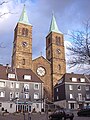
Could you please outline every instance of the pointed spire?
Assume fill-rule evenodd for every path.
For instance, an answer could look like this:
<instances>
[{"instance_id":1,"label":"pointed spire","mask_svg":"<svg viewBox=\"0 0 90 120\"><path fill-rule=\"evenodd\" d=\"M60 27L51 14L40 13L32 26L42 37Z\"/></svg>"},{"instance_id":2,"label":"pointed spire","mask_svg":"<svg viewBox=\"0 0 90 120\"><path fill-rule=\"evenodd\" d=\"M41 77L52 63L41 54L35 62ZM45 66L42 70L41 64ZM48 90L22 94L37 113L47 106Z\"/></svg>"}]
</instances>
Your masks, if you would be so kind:
<instances>
[{"instance_id":1,"label":"pointed spire","mask_svg":"<svg viewBox=\"0 0 90 120\"><path fill-rule=\"evenodd\" d=\"M25 6L24 4L24 6L19 20L19 23L27 24L30 25L26 11Z\"/></svg>"},{"instance_id":2,"label":"pointed spire","mask_svg":"<svg viewBox=\"0 0 90 120\"><path fill-rule=\"evenodd\" d=\"M54 18L54 13L52 13L52 18L50 26L49 33L52 32L54 32L61 33L58 28L55 17Z\"/></svg>"}]
</instances>

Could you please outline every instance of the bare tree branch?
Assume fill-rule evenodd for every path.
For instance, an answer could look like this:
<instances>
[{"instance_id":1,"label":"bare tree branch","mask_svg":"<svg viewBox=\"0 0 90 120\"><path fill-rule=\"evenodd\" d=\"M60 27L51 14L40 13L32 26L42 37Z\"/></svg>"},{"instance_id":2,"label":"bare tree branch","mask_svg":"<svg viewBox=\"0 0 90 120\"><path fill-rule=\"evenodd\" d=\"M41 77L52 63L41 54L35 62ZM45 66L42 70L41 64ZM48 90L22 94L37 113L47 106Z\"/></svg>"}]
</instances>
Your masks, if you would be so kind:
<instances>
[{"instance_id":1,"label":"bare tree branch","mask_svg":"<svg viewBox=\"0 0 90 120\"><path fill-rule=\"evenodd\" d=\"M2 5L9 2L10 1L4 1L0 3L0 5Z\"/></svg>"},{"instance_id":2,"label":"bare tree branch","mask_svg":"<svg viewBox=\"0 0 90 120\"><path fill-rule=\"evenodd\" d=\"M85 28L82 32L81 30L79 31L74 31L70 33L72 34L69 34L70 37L72 41L73 41L71 47L70 45L66 48L69 50L70 54L69 53L70 58L67 62L70 66L71 67L75 67L73 66L79 65L80 66L85 65L85 64L90 66L90 19L88 20L84 23L85 27Z\"/></svg>"}]
</instances>

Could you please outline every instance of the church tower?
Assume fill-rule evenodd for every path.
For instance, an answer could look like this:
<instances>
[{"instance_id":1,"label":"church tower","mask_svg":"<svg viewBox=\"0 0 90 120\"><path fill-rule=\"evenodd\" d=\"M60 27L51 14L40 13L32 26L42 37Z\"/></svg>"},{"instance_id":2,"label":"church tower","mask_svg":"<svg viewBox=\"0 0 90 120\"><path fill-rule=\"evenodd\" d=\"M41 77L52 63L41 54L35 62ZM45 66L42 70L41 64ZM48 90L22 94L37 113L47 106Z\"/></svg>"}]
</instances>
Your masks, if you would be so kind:
<instances>
[{"instance_id":1,"label":"church tower","mask_svg":"<svg viewBox=\"0 0 90 120\"><path fill-rule=\"evenodd\" d=\"M63 34L59 31L54 15L52 15L52 18L50 27L49 32L46 38L46 57L51 63L51 76L52 84L53 86L57 83L57 79L58 81L66 72L66 65L65 56L64 43L64 39Z\"/></svg>"},{"instance_id":2,"label":"church tower","mask_svg":"<svg viewBox=\"0 0 90 120\"><path fill-rule=\"evenodd\" d=\"M32 68L32 26L29 22L27 14L25 8L25 4L22 12L22 13L18 22L15 28L14 33L13 49L12 60L12 67L15 68L23 68L28 69Z\"/></svg>"}]
</instances>

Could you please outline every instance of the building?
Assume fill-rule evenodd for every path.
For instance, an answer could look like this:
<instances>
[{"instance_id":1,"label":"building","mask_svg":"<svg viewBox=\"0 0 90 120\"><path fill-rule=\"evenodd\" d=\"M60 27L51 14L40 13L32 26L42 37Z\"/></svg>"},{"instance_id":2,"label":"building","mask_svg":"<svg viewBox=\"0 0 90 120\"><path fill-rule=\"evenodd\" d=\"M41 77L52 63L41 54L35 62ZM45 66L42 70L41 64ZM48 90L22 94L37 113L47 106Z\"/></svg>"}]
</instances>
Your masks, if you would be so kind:
<instances>
[{"instance_id":1,"label":"building","mask_svg":"<svg viewBox=\"0 0 90 120\"><path fill-rule=\"evenodd\" d=\"M70 109L75 109L82 108L84 106L90 105L90 75L78 74L70 73L66 73L58 82L55 86L54 89L54 100L55 104L60 105L62 107Z\"/></svg>"},{"instance_id":2,"label":"building","mask_svg":"<svg viewBox=\"0 0 90 120\"><path fill-rule=\"evenodd\" d=\"M10 67L6 66L1 66L0 64L0 112L2 109L6 110L6 108L8 112L12 113L18 111L22 112L23 111L27 112L32 111L33 108L35 108L38 113L39 110L40 112L43 107L44 109L44 104L42 100L43 96L43 83L40 79L33 71L29 69L25 69L17 68L16 69L12 71L12 69Z\"/></svg>"},{"instance_id":3,"label":"building","mask_svg":"<svg viewBox=\"0 0 90 120\"><path fill-rule=\"evenodd\" d=\"M44 98L49 98L47 99L52 100L53 96L53 87L57 82L57 80L61 78L66 72L66 63L65 58L64 43L64 39L63 34L59 31L54 15L52 15L52 18L49 31L46 37L46 58L42 56L37 57L37 58L32 60L32 26L29 22L27 14L24 6L22 13L20 17L19 21L18 21L14 31L13 51L12 56L12 67L13 69L17 68L26 69L31 69L44 83Z\"/></svg>"}]
</instances>

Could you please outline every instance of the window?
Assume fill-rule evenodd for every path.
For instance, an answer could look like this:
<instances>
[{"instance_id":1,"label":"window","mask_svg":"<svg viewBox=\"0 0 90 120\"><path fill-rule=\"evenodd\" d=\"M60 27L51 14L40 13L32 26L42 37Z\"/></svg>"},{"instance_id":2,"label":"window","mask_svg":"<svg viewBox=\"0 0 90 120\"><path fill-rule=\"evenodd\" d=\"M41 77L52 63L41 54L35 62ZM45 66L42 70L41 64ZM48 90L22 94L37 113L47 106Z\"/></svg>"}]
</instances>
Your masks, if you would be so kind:
<instances>
[{"instance_id":1,"label":"window","mask_svg":"<svg viewBox=\"0 0 90 120\"><path fill-rule=\"evenodd\" d=\"M4 81L0 81L0 87L5 87L5 82Z\"/></svg>"},{"instance_id":2,"label":"window","mask_svg":"<svg viewBox=\"0 0 90 120\"><path fill-rule=\"evenodd\" d=\"M26 36L28 36L28 29L26 27Z\"/></svg>"},{"instance_id":3,"label":"window","mask_svg":"<svg viewBox=\"0 0 90 120\"><path fill-rule=\"evenodd\" d=\"M56 90L58 93L58 88Z\"/></svg>"},{"instance_id":4,"label":"window","mask_svg":"<svg viewBox=\"0 0 90 120\"><path fill-rule=\"evenodd\" d=\"M59 96L57 96L57 100L59 100Z\"/></svg>"},{"instance_id":5,"label":"window","mask_svg":"<svg viewBox=\"0 0 90 120\"><path fill-rule=\"evenodd\" d=\"M31 80L31 75L24 75L24 79L27 80Z\"/></svg>"},{"instance_id":6,"label":"window","mask_svg":"<svg viewBox=\"0 0 90 120\"><path fill-rule=\"evenodd\" d=\"M56 45L60 45L60 37L56 36Z\"/></svg>"},{"instance_id":7,"label":"window","mask_svg":"<svg viewBox=\"0 0 90 120\"><path fill-rule=\"evenodd\" d=\"M86 91L89 91L89 86L85 86Z\"/></svg>"},{"instance_id":8,"label":"window","mask_svg":"<svg viewBox=\"0 0 90 120\"><path fill-rule=\"evenodd\" d=\"M10 88L14 88L14 83L12 82L10 82Z\"/></svg>"},{"instance_id":9,"label":"window","mask_svg":"<svg viewBox=\"0 0 90 120\"><path fill-rule=\"evenodd\" d=\"M29 99L29 93L25 93L25 98L28 99Z\"/></svg>"},{"instance_id":10,"label":"window","mask_svg":"<svg viewBox=\"0 0 90 120\"><path fill-rule=\"evenodd\" d=\"M86 99L90 99L90 95L88 94L86 94Z\"/></svg>"},{"instance_id":11,"label":"window","mask_svg":"<svg viewBox=\"0 0 90 120\"><path fill-rule=\"evenodd\" d=\"M80 93L78 93L78 100L81 101L82 99L82 94Z\"/></svg>"},{"instance_id":12,"label":"window","mask_svg":"<svg viewBox=\"0 0 90 120\"><path fill-rule=\"evenodd\" d=\"M70 94L70 99L73 99L74 98L73 94Z\"/></svg>"},{"instance_id":13,"label":"window","mask_svg":"<svg viewBox=\"0 0 90 120\"><path fill-rule=\"evenodd\" d=\"M0 107L2 107L2 103L0 103Z\"/></svg>"},{"instance_id":14,"label":"window","mask_svg":"<svg viewBox=\"0 0 90 120\"><path fill-rule=\"evenodd\" d=\"M81 83L82 82L85 82L85 78L80 78Z\"/></svg>"},{"instance_id":15,"label":"window","mask_svg":"<svg viewBox=\"0 0 90 120\"><path fill-rule=\"evenodd\" d=\"M74 109L74 103L70 103L69 106L70 109Z\"/></svg>"},{"instance_id":16,"label":"window","mask_svg":"<svg viewBox=\"0 0 90 120\"><path fill-rule=\"evenodd\" d=\"M34 89L38 90L39 88L39 84L34 84Z\"/></svg>"},{"instance_id":17,"label":"window","mask_svg":"<svg viewBox=\"0 0 90 120\"><path fill-rule=\"evenodd\" d=\"M15 78L15 74L10 74L9 72L8 77L9 78Z\"/></svg>"},{"instance_id":18,"label":"window","mask_svg":"<svg viewBox=\"0 0 90 120\"><path fill-rule=\"evenodd\" d=\"M14 96L14 93L12 92L10 92L10 100L12 100Z\"/></svg>"},{"instance_id":19,"label":"window","mask_svg":"<svg viewBox=\"0 0 90 120\"><path fill-rule=\"evenodd\" d=\"M19 83L16 83L16 88L19 88Z\"/></svg>"},{"instance_id":20,"label":"window","mask_svg":"<svg viewBox=\"0 0 90 120\"><path fill-rule=\"evenodd\" d=\"M0 97L5 97L5 91L1 91L0 93Z\"/></svg>"},{"instance_id":21,"label":"window","mask_svg":"<svg viewBox=\"0 0 90 120\"><path fill-rule=\"evenodd\" d=\"M79 84L77 87L78 90L81 90L81 86Z\"/></svg>"},{"instance_id":22,"label":"window","mask_svg":"<svg viewBox=\"0 0 90 120\"><path fill-rule=\"evenodd\" d=\"M73 90L73 85L69 85L69 90Z\"/></svg>"},{"instance_id":23,"label":"window","mask_svg":"<svg viewBox=\"0 0 90 120\"><path fill-rule=\"evenodd\" d=\"M27 28L23 28L22 31L22 35L24 36L28 36L28 29Z\"/></svg>"},{"instance_id":24,"label":"window","mask_svg":"<svg viewBox=\"0 0 90 120\"><path fill-rule=\"evenodd\" d=\"M19 92L15 92L15 98L19 98Z\"/></svg>"},{"instance_id":25,"label":"window","mask_svg":"<svg viewBox=\"0 0 90 120\"><path fill-rule=\"evenodd\" d=\"M58 68L58 70L61 70L61 65L59 63Z\"/></svg>"},{"instance_id":26,"label":"window","mask_svg":"<svg viewBox=\"0 0 90 120\"><path fill-rule=\"evenodd\" d=\"M29 89L29 84L24 84L24 91L28 91Z\"/></svg>"},{"instance_id":27,"label":"window","mask_svg":"<svg viewBox=\"0 0 90 120\"><path fill-rule=\"evenodd\" d=\"M48 57L50 57L50 49L48 52Z\"/></svg>"},{"instance_id":28,"label":"window","mask_svg":"<svg viewBox=\"0 0 90 120\"><path fill-rule=\"evenodd\" d=\"M77 82L77 78L72 78L73 83L74 82Z\"/></svg>"},{"instance_id":29,"label":"window","mask_svg":"<svg viewBox=\"0 0 90 120\"><path fill-rule=\"evenodd\" d=\"M34 99L39 99L39 93L34 93Z\"/></svg>"},{"instance_id":30,"label":"window","mask_svg":"<svg viewBox=\"0 0 90 120\"><path fill-rule=\"evenodd\" d=\"M39 108L39 104L36 104L36 107Z\"/></svg>"},{"instance_id":31,"label":"window","mask_svg":"<svg viewBox=\"0 0 90 120\"><path fill-rule=\"evenodd\" d=\"M25 59L22 60L22 65L25 65Z\"/></svg>"},{"instance_id":32,"label":"window","mask_svg":"<svg viewBox=\"0 0 90 120\"><path fill-rule=\"evenodd\" d=\"M12 104L10 104L10 108L12 108Z\"/></svg>"},{"instance_id":33,"label":"window","mask_svg":"<svg viewBox=\"0 0 90 120\"><path fill-rule=\"evenodd\" d=\"M22 31L22 35L24 35L24 33L25 29L23 27Z\"/></svg>"},{"instance_id":34,"label":"window","mask_svg":"<svg viewBox=\"0 0 90 120\"><path fill-rule=\"evenodd\" d=\"M50 43L50 38L48 38L48 46Z\"/></svg>"}]
</instances>

